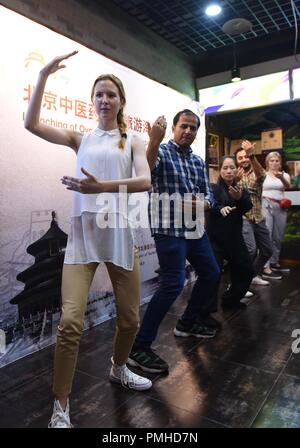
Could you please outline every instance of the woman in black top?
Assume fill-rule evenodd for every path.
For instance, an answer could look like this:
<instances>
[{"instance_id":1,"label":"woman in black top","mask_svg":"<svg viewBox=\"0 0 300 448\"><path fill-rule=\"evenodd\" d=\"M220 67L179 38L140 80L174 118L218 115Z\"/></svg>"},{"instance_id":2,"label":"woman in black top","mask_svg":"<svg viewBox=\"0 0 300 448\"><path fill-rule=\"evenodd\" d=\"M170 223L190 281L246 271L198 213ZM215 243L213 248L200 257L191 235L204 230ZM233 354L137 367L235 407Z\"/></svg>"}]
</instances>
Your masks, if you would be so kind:
<instances>
[{"instance_id":1,"label":"woman in black top","mask_svg":"<svg viewBox=\"0 0 300 448\"><path fill-rule=\"evenodd\" d=\"M246 305L240 302L246 293L254 275L253 265L242 235L242 216L252 208L252 203L248 191L240 189L237 185L235 179L237 168L234 158L225 155L220 162L220 175L217 184L212 186L216 203L210 211L208 230L209 235L218 264L222 269L224 258L228 261L230 271L231 283L230 288L222 295L222 308L244 308ZM217 290L214 299L215 308L217 308Z\"/></svg>"}]
</instances>

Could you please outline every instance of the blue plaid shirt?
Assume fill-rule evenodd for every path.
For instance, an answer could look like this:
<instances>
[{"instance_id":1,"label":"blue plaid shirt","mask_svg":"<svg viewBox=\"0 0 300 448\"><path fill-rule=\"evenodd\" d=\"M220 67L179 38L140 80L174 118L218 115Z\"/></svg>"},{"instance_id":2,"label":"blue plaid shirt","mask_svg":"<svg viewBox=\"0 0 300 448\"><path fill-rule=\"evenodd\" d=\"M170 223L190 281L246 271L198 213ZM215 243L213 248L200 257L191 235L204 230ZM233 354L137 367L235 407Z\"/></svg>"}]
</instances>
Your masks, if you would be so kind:
<instances>
[{"instance_id":1,"label":"blue plaid shirt","mask_svg":"<svg viewBox=\"0 0 300 448\"><path fill-rule=\"evenodd\" d=\"M164 193L168 195L177 194L183 201L185 193L192 193L193 195L202 194L205 200L208 201L211 207L214 205L214 199L208 178L205 164L201 157L192 153L192 148L182 148L173 141L171 140L166 144L161 144L159 149L158 156L155 167L152 171L152 190L150 194L149 209L149 218L152 235L157 234L188 238L192 231L184 225L178 227L174 221L174 204L171 200L170 207L170 213L159 201L159 213L154 217L153 209L155 199L153 193L160 195ZM166 229L166 214L170 217ZM197 237L200 238L203 234L203 228Z\"/></svg>"}]
</instances>

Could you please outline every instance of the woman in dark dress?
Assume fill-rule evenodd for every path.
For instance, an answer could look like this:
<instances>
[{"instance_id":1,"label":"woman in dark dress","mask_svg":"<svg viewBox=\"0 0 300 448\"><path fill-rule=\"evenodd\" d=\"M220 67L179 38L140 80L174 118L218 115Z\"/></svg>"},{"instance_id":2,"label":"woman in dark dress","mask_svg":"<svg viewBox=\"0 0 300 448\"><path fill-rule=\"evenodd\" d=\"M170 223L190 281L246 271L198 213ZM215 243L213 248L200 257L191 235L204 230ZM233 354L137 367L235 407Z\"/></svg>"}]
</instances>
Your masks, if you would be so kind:
<instances>
[{"instance_id":1,"label":"woman in dark dress","mask_svg":"<svg viewBox=\"0 0 300 448\"><path fill-rule=\"evenodd\" d=\"M246 305L240 301L246 293L254 275L253 265L242 235L242 216L252 208L252 203L248 191L240 189L237 185L235 179L237 168L234 158L225 155L221 160L220 165L220 175L217 184L212 185L215 201L215 205L210 211L208 231L218 264L221 269L226 258L230 270L231 284L229 288L222 296L222 307L230 309L233 308L244 308ZM217 290L214 297L215 305L217 309Z\"/></svg>"}]
</instances>

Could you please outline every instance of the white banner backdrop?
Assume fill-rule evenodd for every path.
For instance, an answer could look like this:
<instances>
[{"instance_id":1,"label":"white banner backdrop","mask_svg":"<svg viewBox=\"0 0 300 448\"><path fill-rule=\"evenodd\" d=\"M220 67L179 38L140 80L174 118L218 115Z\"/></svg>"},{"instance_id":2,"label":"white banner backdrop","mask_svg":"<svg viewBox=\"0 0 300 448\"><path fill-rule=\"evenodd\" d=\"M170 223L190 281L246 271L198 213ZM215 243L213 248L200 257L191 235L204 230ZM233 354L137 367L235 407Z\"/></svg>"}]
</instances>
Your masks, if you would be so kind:
<instances>
[{"instance_id":1,"label":"white banner backdrop","mask_svg":"<svg viewBox=\"0 0 300 448\"><path fill-rule=\"evenodd\" d=\"M205 131L203 110L189 98L112 61L95 52L28 19L0 6L0 39L1 43L0 77L0 155L2 174L0 196L0 327L2 338L0 353L0 367L54 342L59 312L53 313L49 318L48 313L33 315L26 321L20 319L17 305L10 304L10 300L24 289L24 284L16 280L16 275L34 264L34 258L25 252L28 245L39 239L49 229L52 209L56 212L58 224L64 232L68 233L72 194L61 185L60 178L64 175L73 175L75 168L75 155L72 149L49 143L31 134L24 129L23 119L40 69L55 56L79 50L78 54L66 61L66 68L49 77L43 99L41 120L53 127L75 129L83 133L96 127L91 104L90 95L92 84L99 74L112 73L119 77L124 84L127 97L126 113L129 130L139 135L147 144L147 122L152 123L158 115L165 115L168 122L166 141L171 137L172 119L176 112L187 107L200 115L202 123L193 150L204 158L205 151ZM92 326L109 318L114 314L111 285L104 266L99 268L91 289L86 316L86 327ZM139 246L142 287L142 300L146 301L155 291L157 276L154 271L158 266L154 243L148 229L137 229L136 233ZM42 331L24 331L34 325ZM6 344L3 343L3 329L7 336ZM149 197L144 194L145 208Z\"/></svg>"}]
</instances>

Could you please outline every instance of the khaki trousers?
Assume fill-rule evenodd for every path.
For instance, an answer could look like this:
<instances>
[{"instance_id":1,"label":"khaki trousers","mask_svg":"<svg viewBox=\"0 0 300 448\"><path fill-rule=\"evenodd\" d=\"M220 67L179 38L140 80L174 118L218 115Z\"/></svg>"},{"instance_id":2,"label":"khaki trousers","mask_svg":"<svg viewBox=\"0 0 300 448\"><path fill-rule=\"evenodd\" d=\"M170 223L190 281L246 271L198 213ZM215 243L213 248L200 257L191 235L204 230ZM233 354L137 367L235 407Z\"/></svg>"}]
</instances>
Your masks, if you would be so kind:
<instances>
[{"instance_id":1,"label":"khaki trousers","mask_svg":"<svg viewBox=\"0 0 300 448\"><path fill-rule=\"evenodd\" d=\"M88 264L64 265L62 280L62 313L57 333L57 340L54 364L54 379L53 390L56 397L64 397L70 395L76 365L80 341L82 333L89 289L99 263L90 263ZM136 248L133 271L128 271L109 262L105 263L113 288L116 300L116 330L114 340L113 358L115 363L119 365L125 364L132 347L139 324L140 284L138 251Z\"/></svg>"}]
</instances>

